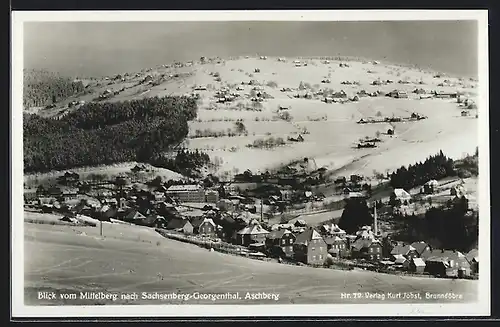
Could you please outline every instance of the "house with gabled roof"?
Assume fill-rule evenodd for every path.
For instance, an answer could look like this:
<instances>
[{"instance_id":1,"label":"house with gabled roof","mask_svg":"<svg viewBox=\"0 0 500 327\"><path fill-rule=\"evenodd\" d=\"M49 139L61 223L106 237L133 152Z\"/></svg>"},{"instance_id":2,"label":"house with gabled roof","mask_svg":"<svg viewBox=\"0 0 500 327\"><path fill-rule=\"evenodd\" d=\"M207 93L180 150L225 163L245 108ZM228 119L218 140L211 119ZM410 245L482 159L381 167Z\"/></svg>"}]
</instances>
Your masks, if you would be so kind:
<instances>
[{"instance_id":1,"label":"house with gabled roof","mask_svg":"<svg viewBox=\"0 0 500 327\"><path fill-rule=\"evenodd\" d=\"M471 268L470 264L462 253L458 251L446 250L439 250L435 249L437 250L432 250L426 253L424 258L426 265L426 271L433 275L440 276L456 277L460 277L467 276L471 274Z\"/></svg>"},{"instance_id":2,"label":"house with gabled roof","mask_svg":"<svg viewBox=\"0 0 500 327\"><path fill-rule=\"evenodd\" d=\"M302 262L306 264L317 265L323 265L327 256L328 252L327 245L320 233L314 229L315 228L310 227L298 235L293 246L295 260Z\"/></svg>"},{"instance_id":3,"label":"house with gabled roof","mask_svg":"<svg viewBox=\"0 0 500 327\"><path fill-rule=\"evenodd\" d=\"M400 254L398 254L393 256L394 261L394 265L399 268L406 269L408 269L410 261L407 258Z\"/></svg>"},{"instance_id":4,"label":"house with gabled roof","mask_svg":"<svg viewBox=\"0 0 500 327\"><path fill-rule=\"evenodd\" d=\"M411 245L411 247L413 247L417 253L419 257L425 256L425 254L424 253L431 250L431 249L430 245L423 241L419 241L417 242L413 242Z\"/></svg>"},{"instance_id":5,"label":"house with gabled roof","mask_svg":"<svg viewBox=\"0 0 500 327\"><path fill-rule=\"evenodd\" d=\"M351 245L351 249L352 257L364 259L372 261L376 261L382 259L382 246L381 242L373 238L357 238Z\"/></svg>"},{"instance_id":6,"label":"house with gabled roof","mask_svg":"<svg viewBox=\"0 0 500 327\"><path fill-rule=\"evenodd\" d=\"M407 259L410 260L416 257L418 257L418 254L415 248L410 245L395 245L389 254L394 257L398 255L401 255Z\"/></svg>"},{"instance_id":7,"label":"house with gabled roof","mask_svg":"<svg viewBox=\"0 0 500 327\"><path fill-rule=\"evenodd\" d=\"M396 200L400 200L402 202L411 200L411 196L408 192L401 188L397 188L393 190L393 196L394 196Z\"/></svg>"},{"instance_id":8,"label":"house with gabled roof","mask_svg":"<svg viewBox=\"0 0 500 327\"><path fill-rule=\"evenodd\" d=\"M174 230L179 232L183 232L185 234L192 234L193 232L193 226L188 219L178 218L173 218L167 223L166 228L168 230Z\"/></svg>"},{"instance_id":9,"label":"house with gabled roof","mask_svg":"<svg viewBox=\"0 0 500 327\"><path fill-rule=\"evenodd\" d=\"M248 246L256 243L264 245L266 241L266 237L270 233L262 227L256 220L252 220L249 225L245 227L236 233L236 239L237 243L244 246Z\"/></svg>"},{"instance_id":10,"label":"house with gabled roof","mask_svg":"<svg viewBox=\"0 0 500 327\"><path fill-rule=\"evenodd\" d=\"M139 220L147 218L137 210L134 209L130 211L125 215L124 220L130 222L134 222L135 220Z\"/></svg>"},{"instance_id":11,"label":"house with gabled roof","mask_svg":"<svg viewBox=\"0 0 500 327\"><path fill-rule=\"evenodd\" d=\"M424 260L421 258L412 258L409 263L408 269L413 272L418 273L423 273L425 270L426 265Z\"/></svg>"},{"instance_id":12,"label":"house with gabled roof","mask_svg":"<svg viewBox=\"0 0 500 327\"><path fill-rule=\"evenodd\" d=\"M344 238L340 237L336 235L328 235L323 237L324 240L327 245L327 250L329 254L333 257L345 257L349 256L348 241Z\"/></svg>"},{"instance_id":13,"label":"house with gabled roof","mask_svg":"<svg viewBox=\"0 0 500 327\"><path fill-rule=\"evenodd\" d=\"M290 231L286 229L279 229L270 232L266 237L266 247L272 252L279 252L278 249L287 257L293 257L293 245L296 238L294 234Z\"/></svg>"},{"instance_id":14,"label":"house with gabled roof","mask_svg":"<svg viewBox=\"0 0 500 327\"><path fill-rule=\"evenodd\" d=\"M201 222L198 228L198 233L202 235L215 236L217 233L217 226L213 220L214 219L210 218L205 217Z\"/></svg>"}]
</instances>

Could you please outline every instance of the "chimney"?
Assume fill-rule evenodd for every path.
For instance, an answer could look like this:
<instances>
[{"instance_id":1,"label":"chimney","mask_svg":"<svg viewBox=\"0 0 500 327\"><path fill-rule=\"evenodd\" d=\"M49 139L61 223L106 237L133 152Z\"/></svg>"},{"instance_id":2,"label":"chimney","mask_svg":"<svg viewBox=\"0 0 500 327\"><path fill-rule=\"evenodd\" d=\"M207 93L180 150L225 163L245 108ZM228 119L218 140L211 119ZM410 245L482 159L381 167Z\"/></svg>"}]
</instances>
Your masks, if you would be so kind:
<instances>
[{"instance_id":1,"label":"chimney","mask_svg":"<svg viewBox=\"0 0 500 327\"><path fill-rule=\"evenodd\" d=\"M378 230L377 215L377 211L376 204L375 202L374 209L374 235L377 236L378 234Z\"/></svg>"}]
</instances>

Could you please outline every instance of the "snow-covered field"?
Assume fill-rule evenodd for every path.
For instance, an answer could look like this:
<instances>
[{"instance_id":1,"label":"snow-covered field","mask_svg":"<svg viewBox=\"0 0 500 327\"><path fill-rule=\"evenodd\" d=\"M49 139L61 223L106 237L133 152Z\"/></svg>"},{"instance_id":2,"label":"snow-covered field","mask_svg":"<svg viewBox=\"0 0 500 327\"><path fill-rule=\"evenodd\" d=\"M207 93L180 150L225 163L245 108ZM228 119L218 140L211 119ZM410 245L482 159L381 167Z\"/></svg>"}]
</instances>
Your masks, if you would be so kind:
<instances>
[{"instance_id":1,"label":"snow-covered field","mask_svg":"<svg viewBox=\"0 0 500 327\"><path fill-rule=\"evenodd\" d=\"M31 305L138 304L176 304L180 301L143 300L129 301L120 298L120 294L131 292L188 293L216 293L239 292L243 298L246 292L271 292L279 294L278 301L270 300L229 300L215 302L230 304L250 304L295 303L299 304L330 303L382 303L376 299L341 299L341 292L369 292L373 293L400 292L441 293L452 292L463 295L463 302L476 302L478 281L409 277L381 274L365 271L344 271L328 269L292 266L256 260L209 251L193 245L178 242L161 237L153 229L119 224L106 224L103 228L104 237L99 237L99 228L92 227L56 226L24 223L25 246L24 262L25 278L25 304ZM72 293L101 291L118 294L118 300L37 300L37 291L48 291ZM215 303L210 300L200 300L190 299L186 304Z\"/></svg>"},{"instance_id":2,"label":"snow-covered field","mask_svg":"<svg viewBox=\"0 0 500 327\"><path fill-rule=\"evenodd\" d=\"M218 157L220 164L217 174L229 173L233 175L236 171L269 169L306 156L316 159L317 165L337 170L339 175L355 172L371 176L374 170L381 172L423 160L428 156L442 150L445 154L454 158L460 158L466 153L473 153L478 143L478 124L475 118L477 110L471 110L468 117L461 117L462 109L455 99L420 99L419 95L412 92L416 89L423 89L428 93L433 91L464 92L463 98L475 99L477 95L477 83L471 79L437 75L433 72L382 63L348 61L349 67L339 67L340 61L331 60L326 64L323 60L288 58L284 63L270 56L266 61L258 58L239 58L201 64L197 63L181 68L161 67L129 77L124 81L100 81L101 86L94 86L95 96L107 89L119 90L125 88L121 93L106 101L118 101L145 97L196 93L200 95L198 118L190 124L190 137L197 132L209 129L216 132L234 130L236 119L242 119L247 131L247 136L188 138L188 148L205 150L213 158ZM295 94L307 92L298 90L301 83L311 94L329 88L337 92L343 90L350 98L363 89L369 93L378 91L389 92L396 89L408 92L409 99L397 99L385 97L362 97L356 102L344 103L323 103L320 97L311 99L293 98ZM384 135L392 125L386 123L361 125L356 123L360 118L402 116L409 117L413 111L429 118L416 122L394 123L395 137ZM290 142L286 145L272 149L250 149L245 146L257 139L298 137L299 132L305 138L303 143ZM257 112L250 99L254 85L242 85L255 80L261 90L273 97L264 101ZM360 138L375 137L379 132L382 142L378 148L358 150L354 148ZM231 92L240 95L235 101L227 104L216 103L215 92L226 86ZM289 122L278 119L276 112L279 106L287 107L292 118ZM150 74L154 81L164 75L159 85L153 86L146 84L133 86ZM294 59L308 66L295 67ZM214 73L219 73L220 81L215 80ZM201 85L207 90L193 90ZM281 92L281 88L291 88L291 91ZM371 85L377 80L383 85ZM346 85L346 81L357 85Z\"/></svg>"}]
</instances>

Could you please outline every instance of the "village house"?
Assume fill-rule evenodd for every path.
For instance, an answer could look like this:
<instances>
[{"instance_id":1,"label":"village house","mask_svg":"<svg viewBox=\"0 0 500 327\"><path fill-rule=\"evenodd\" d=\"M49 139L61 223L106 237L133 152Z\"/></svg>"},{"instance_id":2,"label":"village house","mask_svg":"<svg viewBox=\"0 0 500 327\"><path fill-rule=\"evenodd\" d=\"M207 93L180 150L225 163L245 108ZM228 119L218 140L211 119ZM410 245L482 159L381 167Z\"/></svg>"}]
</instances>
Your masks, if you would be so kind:
<instances>
[{"instance_id":1,"label":"village house","mask_svg":"<svg viewBox=\"0 0 500 327\"><path fill-rule=\"evenodd\" d=\"M392 257L401 256L409 260L419 256L415 248L410 245L398 245L394 246L390 253Z\"/></svg>"},{"instance_id":2,"label":"village house","mask_svg":"<svg viewBox=\"0 0 500 327\"><path fill-rule=\"evenodd\" d=\"M35 189L25 189L23 194L24 196L24 201L27 205L28 203L32 204L37 204L38 202L38 197L37 190Z\"/></svg>"},{"instance_id":3,"label":"village house","mask_svg":"<svg viewBox=\"0 0 500 327\"><path fill-rule=\"evenodd\" d=\"M181 202L190 202L201 203L205 202L205 192L203 188L199 185L195 184L189 185L173 185L168 188L166 192L166 195L171 197L176 198Z\"/></svg>"},{"instance_id":4,"label":"village house","mask_svg":"<svg viewBox=\"0 0 500 327\"><path fill-rule=\"evenodd\" d=\"M331 236L337 236L341 238L345 238L346 234L347 233L336 224L334 223L330 224L324 225L321 227L321 232L324 234Z\"/></svg>"},{"instance_id":5,"label":"village house","mask_svg":"<svg viewBox=\"0 0 500 327\"><path fill-rule=\"evenodd\" d=\"M293 257L293 245L295 241L295 235L286 229L281 229L272 231L267 235L266 240L266 246L269 250L274 248L274 251L272 250L270 251L275 252L280 253L280 251L276 251L276 248L280 249L283 254L287 257Z\"/></svg>"},{"instance_id":6,"label":"village house","mask_svg":"<svg viewBox=\"0 0 500 327\"><path fill-rule=\"evenodd\" d=\"M341 90L341 91L333 93L332 96L334 98L347 98L347 95L345 91L343 90Z\"/></svg>"},{"instance_id":7,"label":"village house","mask_svg":"<svg viewBox=\"0 0 500 327\"><path fill-rule=\"evenodd\" d=\"M146 217L141 213L138 210L132 209L123 217L123 220L129 222L134 222L138 220L145 219Z\"/></svg>"},{"instance_id":8,"label":"village house","mask_svg":"<svg viewBox=\"0 0 500 327\"><path fill-rule=\"evenodd\" d=\"M143 226L159 228L165 228L167 224L166 219L162 216L150 213L148 216L142 219L138 219L134 221L135 224Z\"/></svg>"},{"instance_id":9,"label":"village house","mask_svg":"<svg viewBox=\"0 0 500 327\"><path fill-rule=\"evenodd\" d=\"M428 194L433 194L437 189L439 185L439 183L435 180L429 180L429 181L425 183L423 189L423 193Z\"/></svg>"},{"instance_id":10,"label":"village house","mask_svg":"<svg viewBox=\"0 0 500 327\"><path fill-rule=\"evenodd\" d=\"M399 90L394 90L386 94L386 96L394 98L408 98L408 96L407 92Z\"/></svg>"},{"instance_id":11,"label":"village house","mask_svg":"<svg viewBox=\"0 0 500 327\"><path fill-rule=\"evenodd\" d=\"M227 199L222 199L217 202L217 207L222 211L234 211L235 209L235 205L231 200Z\"/></svg>"},{"instance_id":12,"label":"village house","mask_svg":"<svg viewBox=\"0 0 500 327\"><path fill-rule=\"evenodd\" d=\"M371 261L377 261L382 259L382 244L377 240L373 238L359 238L351 244L351 254L353 258L364 259Z\"/></svg>"},{"instance_id":13,"label":"village house","mask_svg":"<svg viewBox=\"0 0 500 327\"><path fill-rule=\"evenodd\" d=\"M219 199L219 192L214 190L207 190L205 193L205 202L210 203L218 203Z\"/></svg>"},{"instance_id":14,"label":"village house","mask_svg":"<svg viewBox=\"0 0 500 327\"><path fill-rule=\"evenodd\" d=\"M57 178L58 183L64 185L73 185L77 183L78 183L80 177L79 174L78 174L74 172L65 172L65 174Z\"/></svg>"},{"instance_id":15,"label":"village house","mask_svg":"<svg viewBox=\"0 0 500 327\"><path fill-rule=\"evenodd\" d=\"M284 190L280 190L281 198L282 201L290 201L292 200L293 190L289 189L282 189Z\"/></svg>"},{"instance_id":16,"label":"village house","mask_svg":"<svg viewBox=\"0 0 500 327\"><path fill-rule=\"evenodd\" d=\"M411 195L403 189L399 188L397 188L393 190L392 195L396 201L397 200L398 200L402 202L411 200Z\"/></svg>"},{"instance_id":17,"label":"village house","mask_svg":"<svg viewBox=\"0 0 500 327\"><path fill-rule=\"evenodd\" d=\"M408 270L415 273L424 273L426 265L424 260L421 258L412 258L409 263Z\"/></svg>"},{"instance_id":18,"label":"village house","mask_svg":"<svg viewBox=\"0 0 500 327\"><path fill-rule=\"evenodd\" d=\"M197 229L198 234L203 235L211 236L216 236L217 232L217 226L211 218L203 218Z\"/></svg>"},{"instance_id":19,"label":"village house","mask_svg":"<svg viewBox=\"0 0 500 327\"><path fill-rule=\"evenodd\" d=\"M118 209L109 205L105 205L103 206L97 210L97 217L99 220L106 221L110 221L111 218L113 218L117 217L118 211Z\"/></svg>"},{"instance_id":20,"label":"village house","mask_svg":"<svg viewBox=\"0 0 500 327\"><path fill-rule=\"evenodd\" d=\"M245 246L249 246L251 244L256 244L254 243L265 245L267 235L270 233L266 230L255 220L250 221L249 225L236 233L236 240L237 244Z\"/></svg>"},{"instance_id":21,"label":"village house","mask_svg":"<svg viewBox=\"0 0 500 327\"><path fill-rule=\"evenodd\" d=\"M393 256L394 264L395 267L400 269L407 270L409 266L410 262L409 260L402 255L400 254Z\"/></svg>"},{"instance_id":22,"label":"village house","mask_svg":"<svg viewBox=\"0 0 500 327\"><path fill-rule=\"evenodd\" d=\"M471 276L471 268L470 264L462 253L458 251L444 250L432 250L427 252L423 258L425 260L426 266L425 271L433 275L439 276L458 277Z\"/></svg>"},{"instance_id":23,"label":"village house","mask_svg":"<svg viewBox=\"0 0 500 327\"><path fill-rule=\"evenodd\" d=\"M293 246L295 260L302 262L306 264L317 265L323 265L327 256L328 252L327 245L324 240L322 236L314 229L310 227L303 232L297 236L295 242Z\"/></svg>"},{"instance_id":24,"label":"village house","mask_svg":"<svg viewBox=\"0 0 500 327\"><path fill-rule=\"evenodd\" d=\"M434 91L434 96L437 98L455 98L457 97L457 93L455 92L439 91L440 92Z\"/></svg>"},{"instance_id":25,"label":"village house","mask_svg":"<svg viewBox=\"0 0 500 327\"><path fill-rule=\"evenodd\" d=\"M425 256L425 253L431 251L431 247L425 242L421 241L417 242L413 242L411 245L411 247L413 247L417 253L418 256L421 257Z\"/></svg>"},{"instance_id":26,"label":"village house","mask_svg":"<svg viewBox=\"0 0 500 327\"><path fill-rule=\"evenodd\" d=\"M329 254L333 257L341 258L342 257L348 257L350 253L349 252L348 247L347 240L338 236L326 236L325 235L324 240L327 245L327 250Z\"/></svg>"}]
</instances>

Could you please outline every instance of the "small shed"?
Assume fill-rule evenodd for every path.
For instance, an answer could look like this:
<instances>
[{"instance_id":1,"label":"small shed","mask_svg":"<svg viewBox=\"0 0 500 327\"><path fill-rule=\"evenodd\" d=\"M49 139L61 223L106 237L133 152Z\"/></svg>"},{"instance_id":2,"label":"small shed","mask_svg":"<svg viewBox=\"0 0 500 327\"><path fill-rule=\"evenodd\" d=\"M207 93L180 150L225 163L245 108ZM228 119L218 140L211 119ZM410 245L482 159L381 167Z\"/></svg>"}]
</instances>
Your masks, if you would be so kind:
<instances>
[{"instance_id":1,"label":"small shed","mask_svg":"<svg viewBox=\"0 0 500 327\"><path fill-rule=\"evenodd\" d=\"M409 263L409 270L413 272L419 273L423 273L425 270L425 265L426 267L425 261L421 258L413 258Z\"/></svg>"}]
</instances>

